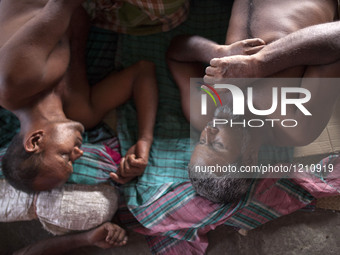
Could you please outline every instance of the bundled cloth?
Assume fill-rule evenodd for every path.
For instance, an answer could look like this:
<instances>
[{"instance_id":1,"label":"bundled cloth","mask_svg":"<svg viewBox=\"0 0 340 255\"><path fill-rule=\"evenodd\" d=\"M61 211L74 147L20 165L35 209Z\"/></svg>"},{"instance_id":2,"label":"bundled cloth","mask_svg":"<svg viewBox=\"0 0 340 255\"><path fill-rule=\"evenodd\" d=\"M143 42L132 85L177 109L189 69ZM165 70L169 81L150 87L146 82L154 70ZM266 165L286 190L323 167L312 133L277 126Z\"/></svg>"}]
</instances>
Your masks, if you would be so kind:
<instances>
[{"instance_id":1,"label":"bundled cloth","mask_svg":"<svg viewBox=\"0 0 340 255\"><path fill-rule=\"evenodd\" d=\"M91 229L98 226L107 221L111 221L117 210L119 194L115 187L103 184L93 185L67 184L60 188L34 194L29 194L15 189L4 180L0 180L0 222L24 221L38 219L42 224L46 230L53 234L58 235L64 234L73 231L78 231Z\"/></svg>"}]
</instances>

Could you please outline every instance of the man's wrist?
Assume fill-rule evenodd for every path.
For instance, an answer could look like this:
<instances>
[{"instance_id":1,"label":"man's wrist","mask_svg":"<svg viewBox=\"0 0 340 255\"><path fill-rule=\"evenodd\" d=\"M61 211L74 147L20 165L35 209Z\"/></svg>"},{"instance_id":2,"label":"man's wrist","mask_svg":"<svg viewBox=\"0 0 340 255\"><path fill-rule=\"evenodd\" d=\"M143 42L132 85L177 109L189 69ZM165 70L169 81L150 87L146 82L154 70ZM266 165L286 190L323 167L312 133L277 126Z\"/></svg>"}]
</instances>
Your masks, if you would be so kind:
<instances>
[{"instance_id":1,"label":"man's wrist","mask_svg":"<svg viewBox=\"0 0 340 255\"><path fill-rule=\"evenodd\" d=\"M138 138L138 142L144 142L151 145L153 142L153 136L143 136Z\"/></svg>"},{"instance_id":2,"label":"man's wrist","mask_svg":"<svg viewBox=\"0 0 340 255\"><path fill-rule=\"evenodd\" d=\"M82 246L92 246L94 245L92 239L92 230L90 230L79 234L78 239L79 237L79 240L82 244Z\"/></svg>"}]
</instances>

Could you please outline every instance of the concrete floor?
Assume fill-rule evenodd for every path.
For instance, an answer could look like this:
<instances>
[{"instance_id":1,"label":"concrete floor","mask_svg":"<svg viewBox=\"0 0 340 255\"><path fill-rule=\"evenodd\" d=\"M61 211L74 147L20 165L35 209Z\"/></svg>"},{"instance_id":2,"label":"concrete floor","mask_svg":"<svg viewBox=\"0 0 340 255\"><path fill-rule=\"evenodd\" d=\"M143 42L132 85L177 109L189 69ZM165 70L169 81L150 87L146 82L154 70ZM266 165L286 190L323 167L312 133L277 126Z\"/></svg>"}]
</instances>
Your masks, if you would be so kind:
<instances>
[{"instance_id":1,"label":"concrete floor","mask_svg":"<svg viewBox=\"0 0 340 255\"><path fill-rule=\"evenodd\" d=\"M299 211L268 223L256 229L249 232L247 236L242 236L229 227L222 226L209 233L209 246L207 252L208 255L226 254L235 255L296 255L316 255L320 254L327 255L336 255L340 254L340 212L320 209L315 210L317 211L311 212ZM16 249L48 236L37 221L30 222L0 223L0 254L5 254ZM127 255L139 255L150 254L147 244L143 236L135 233L129 233L129 243L124 247L115 248L110 250L102 250L95 248L84 248L69 253L69 254L100 255L122 254Z\"/></svg>"}]
</instances>

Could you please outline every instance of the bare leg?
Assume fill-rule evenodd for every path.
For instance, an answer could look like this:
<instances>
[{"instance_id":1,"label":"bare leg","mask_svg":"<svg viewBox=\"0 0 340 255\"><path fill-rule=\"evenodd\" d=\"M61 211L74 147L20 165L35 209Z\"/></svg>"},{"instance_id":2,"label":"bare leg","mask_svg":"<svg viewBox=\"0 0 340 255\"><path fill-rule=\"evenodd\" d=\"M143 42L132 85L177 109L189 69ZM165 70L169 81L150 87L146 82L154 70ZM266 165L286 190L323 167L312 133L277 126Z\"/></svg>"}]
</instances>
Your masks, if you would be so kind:
<instances>
[{"instance_id":1,"label":"bare leg","mask_svg":"<svg viewBox=\"0 0 340 255\"><path fill-rule=\"evenodd\" d=\"M206 116L200 116L200 97L201 93L197 90L192 90L193 94L190 94L190 78L198 78L204 76L204 65L201 63L208 63L213 58L232 55L235 54L252 54L263 48L264 42L260 39L252 39L246 40L230 45L220 45L214 42L199 36L178 36L172 41L167 53L167 63L175 81L180 90L182 109L187 120L198 130L202 130L213 115L214 111L214 107L208 107L209 111ZM193 107L190 120L190 102L192 102L191 106ZM196 84L199 90L200 85Z\"/></svg>"}]
</instances>

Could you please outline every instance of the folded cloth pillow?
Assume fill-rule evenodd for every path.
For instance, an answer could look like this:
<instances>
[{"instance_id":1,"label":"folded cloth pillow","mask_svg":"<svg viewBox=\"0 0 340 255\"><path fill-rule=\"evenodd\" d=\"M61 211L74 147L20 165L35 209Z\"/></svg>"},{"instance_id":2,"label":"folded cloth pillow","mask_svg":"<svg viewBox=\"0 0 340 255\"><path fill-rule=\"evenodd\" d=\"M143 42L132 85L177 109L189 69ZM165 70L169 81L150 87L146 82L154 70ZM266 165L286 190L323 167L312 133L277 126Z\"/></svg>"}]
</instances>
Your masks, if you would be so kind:
<instances>
[{"instance_id":1,"label":"folded cloth pillow","mask_svg":"<svg viewBox=\"0 0 340 255\"><path fill-rule=\"evenodd\" d=\"M15 189L4 180L0 180L0 222L24 221L35 219L39 219L47 231L57 235L66 233L72 231L87 230L98 226L107 221L111 221L117 209L119 196L116 188L107 184L91 185L67 184L60 188L38 193L35 195L26 193Z\"/></svg>"},{"instance_id":2,"label":"folded cloth pillow","mask_svg":"<svg viewBox=\"0 0 340 255\"><path fill-rule=\"evenodd\" d=\"M40 192L35 203L37 217L46 229L50 232L57 235L66 233L70 231L88 230L108 221L111 221L118 207L118 201L119 195L116 188L108 185L76 185L65 185L61 188L46 192Z\"/></svg>"},{"instance_id":3,"label":"folded cloth pillow","mask_svg":"<svg viewBox=\"0 0 340 255\"><path fill-rule=\"evenodd\" d=\"M32 194L28 194L24 192L17 190L10 185L7 181L1 179L0 182L0 222L24 221L32 220L37 218L35 214L33 205L34 197Z\"/></svg>"}]
</instances>

